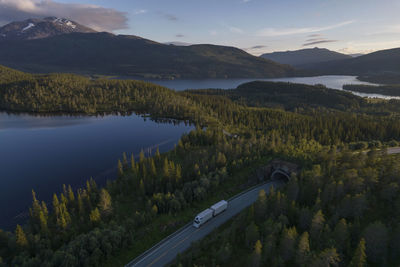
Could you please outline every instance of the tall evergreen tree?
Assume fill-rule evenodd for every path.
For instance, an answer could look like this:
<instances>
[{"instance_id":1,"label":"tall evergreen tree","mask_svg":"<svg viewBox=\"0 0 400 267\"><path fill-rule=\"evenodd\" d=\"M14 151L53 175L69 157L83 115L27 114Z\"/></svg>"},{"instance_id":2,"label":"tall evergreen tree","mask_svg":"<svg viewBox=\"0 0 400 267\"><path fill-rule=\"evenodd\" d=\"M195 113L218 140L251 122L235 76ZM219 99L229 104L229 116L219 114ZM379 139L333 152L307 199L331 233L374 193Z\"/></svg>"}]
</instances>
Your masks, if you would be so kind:
<instances>
[{"instance_id":1,"label":"tall evergreen tree","mask_svg":"<svg viewBox=\"0 0 400 267\"><path fill-rule=\"evenodd\" d=\"M118 160L117 168L118 172L118 177L122 177L122 176L124 173L124 169L122 164L120 160Z\"/></svg>"},{"instance_id":2,"label":"tall evergreen tree","mask_svg":"<svg viewBox=\"0 0 400 267\"><path fill-rule=\"evenodd\" d=\"M24 232L21 226L19 225L17 225L15 232L16 240L16 244L21 248L27 247L28 243L28 241Z\"/></svg>"},{"instance_id":3,"label":"tall evergreen tree","mask_svg":"<svg viewBox=\"0 0 400 267\"><path fill-rule=\"evenodd\" d=\"M99 206L100 210L103 214L108 215L112 212L112 202L111 197L109 193L106 189L102 188L100 192L100 197Z\"/></svg>"},{"instance_id":4,"label":"tall evergreen tree","mask_svg":"<svg viewBox=\"0 0 400 267\"><path fill-rule=\"evenodd\" d=\"M296 262L298 266L306 266L310 255L310 251L309 236L308 232L304 232L300 237L296 253Z\"/></svg>"},{"instance_id":5,"label":"tall evergreen tree","mask_svg":"<svg viewBox=\"0 0 400 267\"><path fill-rule=\"evenodd\" d=\"M365 267L367 264L366 248L365 244L365 240L366 239L362 238L359 243L354 254L352 259L349 265L349 267Z\"/></svg>"}]
</instances>

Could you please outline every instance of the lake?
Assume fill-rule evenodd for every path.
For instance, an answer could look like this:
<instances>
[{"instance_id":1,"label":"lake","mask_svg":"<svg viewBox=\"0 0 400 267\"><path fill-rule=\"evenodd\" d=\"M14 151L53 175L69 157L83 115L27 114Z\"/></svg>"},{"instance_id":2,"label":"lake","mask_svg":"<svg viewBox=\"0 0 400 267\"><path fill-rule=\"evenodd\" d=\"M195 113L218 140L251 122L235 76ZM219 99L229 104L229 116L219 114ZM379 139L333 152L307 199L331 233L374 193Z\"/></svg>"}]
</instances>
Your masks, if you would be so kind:
<instances>
[{"instance_id":1,"label":"lake","mask_svg":"<svg viewBox=\"0 0 400 267\"><path fill-rule=\"evenodd\" d=\"M47 201L51 200L53 192L61 192L63 184L70 185L74 188L81 187L91 175L100 184L105 184L106 179L112 179L116 177L116 170L117 160L122 157L122 152L133 153L137 157L142 148L148 154L151 150L153 154L158 146L161 152L171 150L183 133L189 132L193 127L182 123L176 124L155 122L137 115L121 116L116 115L98 116L34 116L25 114L15 115L0 112L0 228L9 230L14 228L16 223L21 223L25 219L32 200L31 190L34 189L39 199Z\"/></svg>"},{"instance_id":2,"label":"lake","mask_svg":"<svg viewBox=\"0 0 400 267\"><path fill-rule=\"evenodd\" d=\"M257 80L263 81L286 82L309 84L309 85L322 84L329 88L341 90L344 84L356 84L377 85L371 83L359 81L356 76L348 76L331 75L327 76L305 77L271 78L273 79L224 79L184 80L145 80L178 91L189 89L207 89L211 88L226 89L233 89L241 84ZM388 96L377 94L367 94L363 93L353 92L351 93L364 97L376 98L391 99L400 99L400 97L392 96ZM124 79L128 79L125 76Z\"/></svg>"}]
</instances>

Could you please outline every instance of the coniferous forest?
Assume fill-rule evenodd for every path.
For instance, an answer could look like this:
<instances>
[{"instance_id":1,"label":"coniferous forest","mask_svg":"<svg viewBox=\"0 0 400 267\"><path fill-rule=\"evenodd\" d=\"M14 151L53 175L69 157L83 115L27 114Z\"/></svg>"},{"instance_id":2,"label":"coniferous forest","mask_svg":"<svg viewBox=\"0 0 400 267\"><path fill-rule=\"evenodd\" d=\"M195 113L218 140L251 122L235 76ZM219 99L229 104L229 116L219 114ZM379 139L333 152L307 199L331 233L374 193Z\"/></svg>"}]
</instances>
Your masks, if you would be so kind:
<instances>
[{"instance_id":1,"label":"coniferous forest","mask_svg":"<svg viewBox=\"0 0 400 267\"><path fill-rule=\"evenodd\" d=\"M400 101L368 100L347 93L316 86L308 86L295 84L254 82L242 85L232 90L193 90L178 92L145 82L101 79L95 80L70 74L32 75L0 67L0 110L11 112L87 114L91 115L113 113L123 114L138 113L157 119L172 119L189 121L196 125L196 129L182 137L173 150L162 154L157 151L152 156L124 154L116 161L118 178L101 188L90 178L84 188L72 188L65 184L61 193L54 195L52 203L45 203L32 190L32 205L28 222L17 226L13 232L0 231L0 266L121 266L192 219L195 214L222 197L228 198L257 183L253 173L277 157L301 165L301 172L282 189L274 189L268 196L261 192L255 204L175 260L174 265L184 266L391 266L399 264L400 219L396 212L399 204L400 167L398 155L387 155L385 148L398 145L400 138Z\"/></svg>"}]
</instances>

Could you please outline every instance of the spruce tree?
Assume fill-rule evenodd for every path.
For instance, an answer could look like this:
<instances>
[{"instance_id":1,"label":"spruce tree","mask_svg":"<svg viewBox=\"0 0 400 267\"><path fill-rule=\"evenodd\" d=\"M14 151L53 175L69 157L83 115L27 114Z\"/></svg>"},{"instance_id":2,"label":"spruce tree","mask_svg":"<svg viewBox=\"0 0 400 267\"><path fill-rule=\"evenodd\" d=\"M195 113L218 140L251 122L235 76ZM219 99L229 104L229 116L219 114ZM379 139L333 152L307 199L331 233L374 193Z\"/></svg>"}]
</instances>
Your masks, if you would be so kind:
<instances>
[{"instance_id":1,"label":"spruce tree","mask_svg":"<svg viewBox=\"0 0 400 267\"><path fill-rule=\"evenodd\" d=\"M135 174L136 170L136 165L134 157L134 155L132 152L130 160L131 162L131 168L132 172L134 172Z\"/></svg>"},{"instance_id":2,"label":"spruce tree","mask_svg":"<svg viewBox=\"0 0 400 267\"><path fill-rule=\"evenodd\" d=\"M299 266L306 266L310 253L309 235L308 232L304 232L300 237L299 242L297 247L296 256L296 262L298 265Z\"/></svg>"},{"instance_id":3,"label":"spruce tree","mask_svg":"<svg viewBox=\"0 0 400 267\"><path fill-rule=\"evenodd\" d=\"M111 197L109 193L106 189L103 188L100 193L100 197L99 206L101 212L106 215L110 214L112 211L112 202Z\"/></svg>"},{"instance_id":4,"label":"spruce tree","mask_svg":"<svg viewBox=\"0 0 400 267\"><path fill-rule=\"evenodd\" d=\"M99 208L94 208L96 209L92 210L89 216L91 222L96 223L100 221L101 217L100 213L98 209Z\"/></svg>"},{"instance_id":5,"label":"spruce tree","mask_svg":"<svg viewBox=\"0 0 400 267\"><path fill-rule=\"evenodd\" d=\"M163 176L165 180L169 178L170 171L168 159L166 158L164 159L163 170Z\"/></svg>"},{"instance_id":6,"label":"spruce tree","mask_svg":"<svg viewBox=\"0 0 400 267\"><path fill-rule=\"evenodd\" d=\"M16 244L21 248L23 248L27 246L28 244L28 242L25 234L21 226L18 224L15 231L16 240Z\"/></svg>"},{"instance_id":7,"label":"spruce tree","mask_svg":"<svg viewBox=\"0 0 400 267\"><path fill-rule=\"evenodd\" d=\"M120 160L118 160L118 166L117 164L118 173L118 177L122 177L122 176L124 173L123 166Z\"/></svg>"},{"instance_id":8,"label":"spruce tree","mask_svg":"<svg viewBox=\"0 0 400 267\"><path fill-rule=\"evenodd\" d=\"M260 266L261 257L262 253L262 245L260 240L257 240L254 246L254 250L252 256L252 263L251 261L252 266L256 267Z\"/></svg>"},{"instance_id":9,"label":"spruce tree","mask_svg":"<svg viewBox=\"0 0 400 267\"><path fill-rule=\"evenodd\" d=\"M139 162L142 163L143 163L145 159L145 155L143 149L142 149L139 155Z\"/></svg>"},{"instance_id":10,"label":"spruce tree","mask_svg":"<svg viewBox=\"0 0 400 267\"><path fill-rule=\"evenodd\" d=\"M359 243L354 254L352 259L349 265L349 267L362 267L366 266L367 260L366 252L366 248L365 243L366 243L364 238L362 238Z\"/></svg>"},{"instance_id":11,"label":"spruce tree","mask_svg":"<svg viewBox=\"0 0 400 267\"><path fill-rule=\"evenodd\" d=\"M73 203L75 199L75 196L73 191L70 185L68 187L68 197L70 202Z\"/></svg>"},{"instance_id":12,"label":"spruce tree","mask_svg":"<svg viewBox=\"0 0 400 267\"><path fill-rule=\"evenodd\" d=\"M126 152L123 152L122 157L123 155L123 163L122 161L123 165L123 168L126 169L128 168L128 161Z\"/></svg>"}]
</instances>

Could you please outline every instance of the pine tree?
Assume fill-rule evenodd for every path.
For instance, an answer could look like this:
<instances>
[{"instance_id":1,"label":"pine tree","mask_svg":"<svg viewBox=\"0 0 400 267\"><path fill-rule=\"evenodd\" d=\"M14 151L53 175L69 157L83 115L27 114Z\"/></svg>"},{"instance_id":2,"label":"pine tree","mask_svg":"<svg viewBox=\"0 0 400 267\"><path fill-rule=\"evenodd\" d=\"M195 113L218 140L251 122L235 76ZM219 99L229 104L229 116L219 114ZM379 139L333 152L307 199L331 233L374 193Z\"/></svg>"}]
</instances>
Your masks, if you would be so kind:
<instances>
[{"instance_id":1,"label":"pine tree","mask_svg":"<svg viewBox=\"0 0 400 267\"><path fill-rule=\"evenodd\" d=\"M156 159L159 160L160 158L160 152L158 147L157 147L155 155Z\"/></svg>"},{"instance_id":2,"label":"pine tree","mask_svg":"<svg viewBox=\"0 0 400 267\"><path fill-rule=\"evenodd\" d=\"M300 266L306 266L310 253L309 235L308 232L304 232L300 237L296 253L296 263Z\"/></svg>"},{"instance_id":3,"label":"pine tree","mask_svg":"<svg viewBox=\"0 0 400 267\"><path fill-rule=\"evenodd\" d=\"M123 166L120 160L118 160L118 166L117 164L118 173L118 177L122 177L123 173L124 175Z\"/></svg>"},{"instance_id":4,"label":"pine tree","mask_svg":"<svg viewBox=\"0 0 400 267\"><path fill-rule=\"evenodd\" d=\"M53 194L53 210L56 216L57 217L58 217L60 213L59 206L59 202L58 198L56 194Z\"/></svg>"},{"instance_id":5,"label":"pine tree","mask_svg":"<svg viewBox=\"0 0 400 267\"><path fill-rule=\"evenodd\" d=\"M43 233L47 233L48 230L47 225L47 219L43 212L44 211L40 211L39 220L40 220L41 232Z\"/></svg>"},{"instance_id":6,"label":"pine tree","mask_svg":"<svg viewBox=\"0 0 400 267\"><path fill-rule=\"evenodd\" d=\"M19 225L18 224L15 231L16 239L16 244L21 248L26 247L28 244L28 242L25 234L21 226Z\"/></svg>"},{"instance_id":7,"label":"pine tree","mask_svg":"<svg viewBox=\"0 0 400 267\"><path fill-rule=\"evenodd\" d=\"M139 162L142 163L143 163L145 159L145 155L143 149L142 149L139 155Z\"/></svg>"},{"instance_id":8,"label":"pine tree","mask_svg":"<svg viewBox=\"0 0 400 267\"><path fill-rule=\"evenodd\" d=\"M176 169L176 183L179 183L181 181L182 177L182 168L180 164L177 164Z\"/></svg>"},{"instance_id":9,"label":"pine tree","mask_svg":"<svg viewBox=\"0 0 400 267\"><path fill-rule=\"evenodd\" d=\"M68 197L70 202L73 203L75 199L75 196L73 191L70 185L68 187Z\"/></svg>"},{"instance_id":10,"label":"pine tree","mask_svg":"<svg viewBox=\"0 0 400 267\"><path fill-rule=\"evenodd\" d=\"M80 216L83 216L85 212L84 206L81 194L78 190L77 196L78 212Z\"/></svg>"},{"instance_id":11,"label":"pine tree","mask_svg":"<svg viewBox=\"0 0 400 267\"><path fill-rule=\"evenodd\" d=\"M96 209L92 210L89 216L91 222L96 223L100 221L101 217L100 213L98 209L99 208L94 208Z\"/></svg>"},{"instance_id":12,"label":"pine tree","mask_svg":"<svg viewBox=\"0 0 400 267\"><path fill-rule=\"evenodd\" d=\"M156 176L157 172L154 160L153 158L150 158L150 171L151 175Z\"/></svg>"},{"instance_id":13,"label":"pine tree","mask_svg":"<svg viewBox=\"0 0 400 267\"><path fill-rule=\"evenodd\" d=\"M39 219L40 211L42 210L38 200L36 198L36 194L34 190L32 190L32 199L33 197L32 210L31 215L35 221Z\"/></svg>"},{"instance_id":14,"label":"pine tree","mask_svg":"<svg viewBox=\"0 0 400 267\"><path fill-rule=\"evenodd\" d=\"M42 200L41 209L43 213L43 216L44 214L46 221L48 218L48 209L46 203L43 201Z\"/></svg>"},{"instance_id":15,"label":"pine tree","mask_svg":"<svg viewBox=\"0 0 400 267\"><path fill-rule=\"evenodd\" d=\"M325 220L324 216L321 210L319 210L314 216L312 220L310 233L311 231L311 237L313 241L317 242L317 241L324 226Z\"/></svg>"},{"instance_id":16,"label":"pine tree","mask_svg":"<svg viewBox=\"0 0 400 267\"><path fill-rule=\"evenodd\" d=\"M110 214L112 211L112 202L111 197L107 190L103 188L100 193L100 197L99 206L101 212L106 215Z\"/></svg>"},{"instance_id":17,"label":"pine tree","mask_svg":"<svg viewBox=\"0 0 400 267\"><path fill-rule=\"evenodd\" d=\"M297 228L294 227L290 228L285 228L283 232L281 242L280 244L281 256L284 261L288 261L292 259L294 255L295 251L295 246L298 234L296 229Z\"/></svg>"},{"instance_id":18,"label":"pine tree","mask_svg":"<svg viewBox=\"0 0 400 267\"><path fill-rule=\"evenodd\" d=\"M252 266L256 267L260 266L260 263L262 251L262 245L260 240L257 240L254 246L254 249L252 257Z\"/></svg>"},{"instance_id":19,"label":"pine tree","mask_svg":"<svg viewBox=\"0 0 400 267\"><path fill-rule=\"evenodd\" d=\"M131 164L131 169L135 174L136 172L136 165L134 157L134 155L132 152L131 156L131 160L130 158Z\"/></svg>"},{"instance_id":20,"label":"pine tree","mask_svg":"<svg viewBox=\"0 0 400 267\"><path fill-rule=\"evenodd\" d=\"M351 261L349 267L362 267L366 266L367 259L366 252L366 248L365 243L366 243L364 238L362 238L359 243Z\"/></svg>"},{"instance_id":21,"label":"pine tree","mask_svg":"<svg viewBox=\"0 0 400 267\"><path fill-rule=\"evenodd\" d=\"M124 151L122 155L123 157L123 163L122 161L123 165L123 168L126 170L128 167L128 162L127 155Z\"/></svg>"},{"instance_id":22,"label":"pine tree","mask_svg":"<svg viewBox=\"0 0 400 267\"><path fill-rule=\"evenodd\" d=\"M89 180L86 181L86 186L88 194L91 194L91 188Z\"/></svg>"},{"instance_id":23,"label":"pine tree","mask_svg":"<svg viewBox=\"0 0 400 267\"><path fill-rule=\"evenodd\" d=\"M164 159L163 170L163 175L164 179L168 179L169 177L170 172L169 167L169 163L167 158Z\"/></svg>"}]
</instances>

